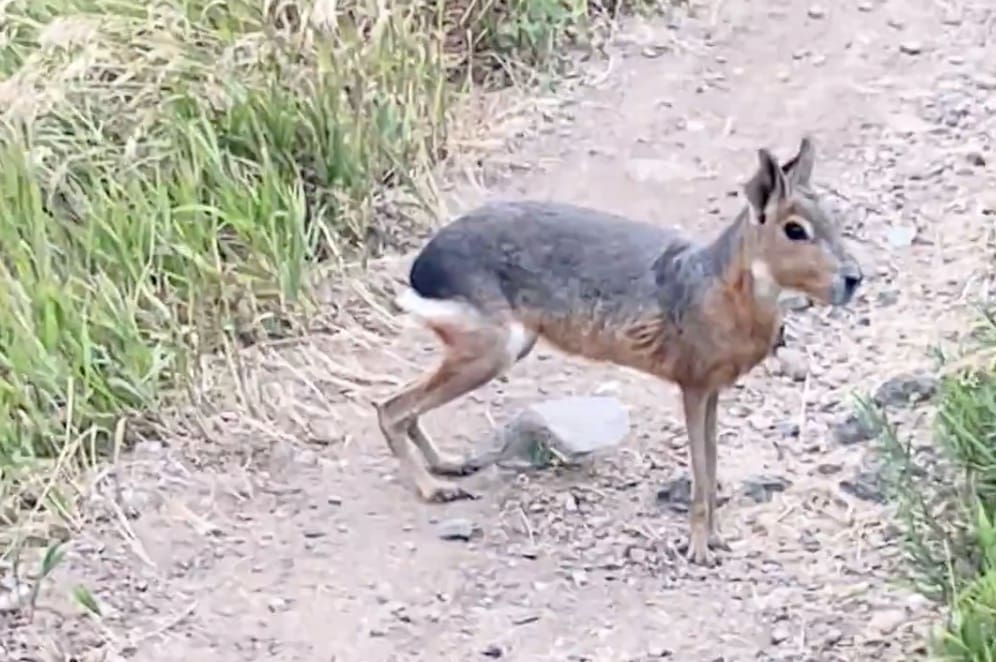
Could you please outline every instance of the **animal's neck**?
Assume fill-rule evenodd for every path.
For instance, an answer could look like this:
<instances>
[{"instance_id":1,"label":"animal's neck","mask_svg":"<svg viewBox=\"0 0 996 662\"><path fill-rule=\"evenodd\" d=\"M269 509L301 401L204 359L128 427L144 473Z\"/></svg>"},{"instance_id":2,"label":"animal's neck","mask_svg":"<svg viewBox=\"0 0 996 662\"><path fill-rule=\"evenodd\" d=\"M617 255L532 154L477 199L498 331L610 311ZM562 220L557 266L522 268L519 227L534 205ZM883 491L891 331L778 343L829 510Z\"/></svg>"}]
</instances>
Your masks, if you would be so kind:
<instances>
[{"instance_id":1,"label":"animal's neck","mask_svg":"<svg viewBox=\"0 0 996 662\"><path fill-rule=\"evenodd\" d=\"M757 239L751 227L750 210L745 207L721 233L717 238L703 248L711 264L714 274L729 286L750 294L756 303L764 305L772 305L776 303L780 289L772 274L769 266L760 255L756 243Z\"/></svg>"}]
</instances>

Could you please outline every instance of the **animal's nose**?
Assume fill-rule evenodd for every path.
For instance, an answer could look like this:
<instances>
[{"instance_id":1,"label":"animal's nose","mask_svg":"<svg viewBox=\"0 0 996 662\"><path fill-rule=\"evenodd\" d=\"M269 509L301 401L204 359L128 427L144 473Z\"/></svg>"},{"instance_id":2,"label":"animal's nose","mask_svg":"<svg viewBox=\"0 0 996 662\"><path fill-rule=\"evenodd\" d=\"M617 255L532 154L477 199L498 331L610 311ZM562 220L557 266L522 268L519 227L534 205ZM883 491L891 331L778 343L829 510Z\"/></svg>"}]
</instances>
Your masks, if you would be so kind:
<instances>
[{"instance_id":1,"label":"animal's nose","mask_svg":"<svg viewBox=\"0 0 996 662\"><path fill-rule=\"evenodd\" d=\"M848 296L853 295L863 280L863 276L860 270L855 268L844 274L844 283Z\"/></svg>"}]
</instances>

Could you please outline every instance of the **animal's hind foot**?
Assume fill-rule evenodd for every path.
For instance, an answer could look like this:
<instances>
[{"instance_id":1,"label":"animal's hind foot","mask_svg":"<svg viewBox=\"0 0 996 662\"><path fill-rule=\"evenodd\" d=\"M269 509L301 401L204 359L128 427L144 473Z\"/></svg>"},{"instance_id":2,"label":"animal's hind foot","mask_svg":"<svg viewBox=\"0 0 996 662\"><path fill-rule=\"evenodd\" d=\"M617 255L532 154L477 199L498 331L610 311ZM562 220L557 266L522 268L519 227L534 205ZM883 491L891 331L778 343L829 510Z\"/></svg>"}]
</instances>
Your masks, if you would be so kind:
<instances>
[{"instance_id":1,"label":"animal's hind foot","mask_svg":"<svg viewBox=\"0 0 996 662\"><path fill-rule=\"evenodd\" d=\"M713 532L709 536L707 544L709 549L725 552L730 552L732 549L723 536L717 532Z\"/></svg>"},{"instance_id":2,"label":"animal's hind foot","mask_svg":"<svg viewBox=\"0 0 996 662\"><path fill-rule=\"evenodd\" d=\"M437 475L444 476L463 477L478 473L484 466L473 458L449 454L437 454L436 461L429 467L431 472Z\"/></svg>"},{"instance_id":3,"label":"animal's hind foot","mask_svg":"<svg viewBox=\"0 0 996 662\"><path fill-rule=\"evenodd\" d=\"M419 491L422 498L426 501L432 503L446 503L461 500L476 500L478 496L455 483L446 481L433 481L419 485Z\"/></svg>"}]
</instances>

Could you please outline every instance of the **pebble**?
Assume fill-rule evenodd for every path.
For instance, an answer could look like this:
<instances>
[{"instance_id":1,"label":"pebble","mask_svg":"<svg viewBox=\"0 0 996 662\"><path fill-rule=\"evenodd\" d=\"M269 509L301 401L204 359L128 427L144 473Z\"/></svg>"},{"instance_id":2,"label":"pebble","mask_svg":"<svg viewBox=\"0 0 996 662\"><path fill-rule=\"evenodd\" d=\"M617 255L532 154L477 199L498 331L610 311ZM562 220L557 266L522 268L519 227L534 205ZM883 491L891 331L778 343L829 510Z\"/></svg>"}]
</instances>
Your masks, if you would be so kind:
<instances>
[{"instance_id":1,"label":"pebble","mask_svg":"<svg viewBox=\"0 0 996 662\"><path fill-rule=\"evenodd\" d=\"M917 227L910 225L901 225L886 228L886 239L889 245L894 248L905 248L911 246L917 235Z\"/></svg>"},{"instance_id":2,"label":"pebble","mask_svg":"<svg viewBox=\"0 0 996 662\"><path fill-rule=\"evenodd\" d=\"M657 501L662 504L668 505L672 511L682 513L687 512L691 497L691 483L688 477L683 476L668 481L657 491Z\"/></svg>"},{"instance_id":3,"label":"pebble","mask_svg":"<svg viewBox=\"0 0 996 662\"><path fill-rule=\"evenodd\" d=\"M927 373L921 372L917 373L904 373L890 378L881 383L872 396L873 401L880 407L903 406L928 400L934 396L937 391L939 383L938 378Z\"/></svg>"},{"instance_id":4,"label":"pebble","mask_svg":"<svg viewBox=\"0 0 996 662\"><path fill-rule=\"evenodd\" d=\"M894 305L899 301L899 292L895 290L885 290L878 293L876 297L876 304L880 307L886 307Z\"/></svg>"},{"instance_id":5,"label":"pebble","mask_svg":"<svg viewBox=\"0 0 996 662\"><path fill-rule=\"evenodd\" d=\"M844 492L858 499L874 503L885 503L885 498L878 484L879 480L878 476L872 472L865 471L861 472L857 472L852 479L840 481L839 488Z\"/></svg>"},{"instance_id":6,"label":"pebble","mask_svg":"<svg viewBox=\"0 0 996 662\"><path fill-rule=\"evenodd\" d=\"M877 421L866 421L866 417L851 413L845 419L834 424L832 428L832 437L837 444L846 446L868 441L876 437L880 431Z\"/></svg>"},{"instance_id":7,"label":"pebble","mask_svg":"<svg viewBox=\"0 0 996 662\"><path fill-rule=\"evenodd\" d=\"M917 55L923 52L923 45L917 41L905 41L900 46L900 51L905 54L910 55Z\"/></svg>"},{"instance_id":8,"label":"pebble","mask_svg":"<svg viewBox=\"0 0 996 662\"><path fill-rule=\"evenodd\" d=\"M807 15L811 18L817 20L825 18L826 14L826 9L819 5L813 5L808 8Z\"/></svg>"},{"instance_id":9,"label":"pebble","mask_svg":"<svg viewBox=\"0 0 996 662\"><path fill-rule=\"evenodd\" d=\"M18 611L26 604L31 593L31 588L26 584L17 584L13 589L0 591L0 613Z\"/></svg>"},{"instance_id":10,"label":"pebble","mask_svg":"<svg viewBox=\"0 0 996 662\"><path fill-rule=\"evenodd\" d=\"M540 469L551 465L556 458L568 464L576 463L595 453L618 446L630 431L629 412L619 399L611 396L600 395L595 396L571 396L537 403L520 412L511 421L494 432L470 462L481 467L497 464L501 466Z\"/></svg>"},{"instance_id":11,"label":"pebble","mask_svg":"<svg viewBox=\"0 0 996 662\"><path fill-rule=\"evenodd\" d=\"M790 639L791 637L791 633L785 625L780 624L772 628L770 635L771 644L778 645Z\"/></svg>"},{"instance_id":12,"label":"pebble","mask_svg":"<svg viewBox=\"0 0 996 662\"><path fill-rule=\"evenodd\" d=\"M268 609L272 612L277 612L286 610L288 606L288 602L282 598L278 597L274 597L269 599L267 605Z\"/></svg>"},{"instance_id":13,"label":"pebble","mask_svg":"<svg viewBox=\"0 0 996 662\"><path fill-rule=\"evenodd\" d=\"M891 633L908 620L908 617L905 611L901 609L888 609L876 611L872 614L869 623L869 628L883 635Z\"/></svg>"},{"instance_id":14,"label":"pebble","mask_svg":"<svg viewBox=\"0 0 996 662\"><path fill-rule=\"evenodd\" d=\"M976 86L985 91L992 91L996 90L996 76L984 74L979 74L973 79Z\"/></svg>"},{"instance_id":15,"label":"pebble","mask_svg":"<svg viewBox=\"0 0 996 662\"><path fill-rule=\"evenodd\" d=\"M785 347L780 347L776 353L780 372L794 381L800 382L804 381L809 371L808 366L808 359L802 351L793 348Z\"/></svg>"},{"instance_id":16,"label":"pebble","mask_svg":"<svg viewBox=\"0 0 996 662\"><path fill-rule=\"evenodd\" d=\"M473 521L465 518L452 518L439 523L436 528L437 534L440 539L449 540L469 541L479 529Z\"/></svg>"},{"instance_id":17,"label":"pebble","mask_svg":"<svg viewBox=\"0 0 996 662\"><path fill-rule=\"evenodd\" d=\"M743 494L758 503L764 503L770 501L773 494L782 492L791 485L791 480L778 476L763 475L750 478L744 481L743 488Z\"/></svg>"}]
</instances>

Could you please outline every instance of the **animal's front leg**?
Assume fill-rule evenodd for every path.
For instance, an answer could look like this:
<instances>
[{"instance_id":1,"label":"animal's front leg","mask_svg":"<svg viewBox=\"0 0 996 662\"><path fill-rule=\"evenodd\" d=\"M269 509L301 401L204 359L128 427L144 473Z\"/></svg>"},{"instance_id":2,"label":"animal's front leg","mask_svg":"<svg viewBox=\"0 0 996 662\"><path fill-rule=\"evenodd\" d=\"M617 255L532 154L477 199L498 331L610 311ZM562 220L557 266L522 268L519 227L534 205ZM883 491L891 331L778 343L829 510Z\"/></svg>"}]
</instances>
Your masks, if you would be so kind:
<instances>
[{"instance_id":1,"label":"animal's front leg","mask_svg":"<svg viewBox=\"0 0 996 662\"><path fill-rule=\"evenodd\" d=\"M725 541L719 531L717 511L717 494L718 490L717 469L717 424L718 390L707 395L705 413L705 435L706 449L708 509L708 544L711 549L716 550L729 551L730 547Z\"/></svg>"},{"instance_id":2,"label":"animal's front leg","mask_svg":"<svg viewBox=\"0 0 996 662\"><path fill-rule=\"evenodd\" d=\"M709 548L710 524L710 492L708 446L706 436L706 418L709 393L698 389L683 388L682 393L692 472L692 497L690 506L689 537L686 554L689 561L702 565L713 565L717 559Z\"/></svg>"}]
</instances>

